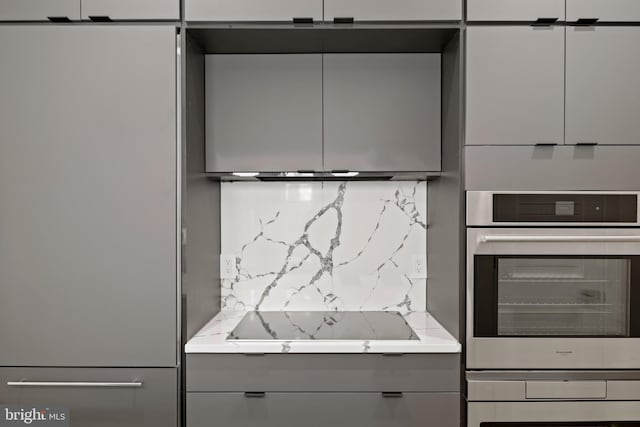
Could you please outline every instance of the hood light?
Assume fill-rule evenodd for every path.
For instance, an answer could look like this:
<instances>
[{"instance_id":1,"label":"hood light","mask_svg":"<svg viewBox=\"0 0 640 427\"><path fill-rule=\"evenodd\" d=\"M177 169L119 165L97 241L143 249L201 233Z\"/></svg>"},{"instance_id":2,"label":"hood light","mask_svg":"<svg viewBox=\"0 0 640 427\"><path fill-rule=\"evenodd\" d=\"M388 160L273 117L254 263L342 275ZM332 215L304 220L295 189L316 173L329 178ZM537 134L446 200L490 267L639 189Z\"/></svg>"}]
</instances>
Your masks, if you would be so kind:
<instances>
[{"instance_id":1,"label":"hood light","mask_svg":"<svg viewBox=\"0 0 640 427\"><path fill-rule=\"evenodd\" d=\"M359 174L359 172L347 171L343 172L332 172L331 175L335 177L346 177L346 178L358 176Z\"/></svg>"},{"instance_id":2,"label":"hood light","mask_svg":"<svg viewBox=\"0 0 640 427\"><path fill-rule=\"evenodd\" d=\"M233 172L232 175L239 177L255 177L259 175L259 173L257 172Z\"/></svg>"}]
</instances>

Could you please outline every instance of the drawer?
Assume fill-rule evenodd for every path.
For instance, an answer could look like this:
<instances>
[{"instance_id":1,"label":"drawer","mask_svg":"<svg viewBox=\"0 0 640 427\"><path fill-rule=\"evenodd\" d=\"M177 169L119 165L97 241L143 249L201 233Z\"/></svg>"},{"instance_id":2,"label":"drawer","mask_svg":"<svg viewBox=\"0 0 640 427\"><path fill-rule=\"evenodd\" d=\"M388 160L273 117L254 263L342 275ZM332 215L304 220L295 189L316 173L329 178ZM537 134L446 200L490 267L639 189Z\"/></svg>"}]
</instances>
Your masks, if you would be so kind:
<instances>
[{"instance_id":1,"label":"drawer","mask_svg":"<svg viewBox=\"0 0 640 427\"><path fill-rule=\"evenodd\" d=\"M465 178L467 190L507 191L572 190L600 190L637 191L640 180L640 169L637 165L638 161L638 147L628 146L465 146Z\"/></svg>"},{"instance_id":2,"label":"drawer","mask_svg":"<svg viewBox=\"0 0 640 427\"><path fill-rule=\"evenodd\" d=\"M180 0L82 0L81 4L82 20L88 20L94 17L107 17L112 20L176 20L180 19Z\"/></svg>"},{"instance_id":3,"label":"drawer","mask_svg":"<svg viewBox=\"0 0 640 427\"><path fill-rule=\"evenodd\" d=\"M310 18L316 21L321 21L323 16L323 0L185 0L185 20L190 21L248 21L265 22L269 21L280 22L290 22L295 18Z\"/></svg>"},{"instance_id":4,"label":"drawer","mask_svg":"<svg viewBox=\"0 0 640 427\"><path fill-rule=\"evenodd\" d=\"M80 0L0 0L0 21L48 21L49 18L66 18L70 20L80 20Z\"/></svg>"},{"instance_id":5,"label":"drawer","mask_svg":"<svg viewBox=\"0 0 640 427\"><path fill-rule=\"evenodd\" d=\"M598 22L636 22L640 21L640 3L636 0L567 0L566 5L567 21L572 22L582 19L598 19Z\"/></svg>"},{"instance_id":6,"label":"drawer","mask_svg":"<svg viewBox=\"0 0 640 427\"><path fill-rule=\"evenodd\" d=\"M565 0L468 0L467 5L467 20L472 21L536 21L540 18L555 18L563 22L565 15Z\"/></svg>"},{"instance_id":7,"label":"drawer","mask_svg":"<svg viewBox=\"0 0 640 427\"><path fill-rule=\"evenodd\" d=\"M71 426L92 427L114 426L125 427L176 427L178 422L178 368L156 369L119 369L55 368L0 368L0 404L16 405L55 406L69 408Z\"/></svg>"},{"instance_id":8,"label":"drawer","mask_svg":"<svg viewBox=\"0 0 640 427\"><path fill-rule=\"evenodd\" d=\"M330 427L458 427L460 423L460 395L456 393L414 393L392 394L386 397L381 393L267 393L263 395L256 393L187 393L187 427L210 427L216 425L228 427Z\"/></svg>"},{"instance_id":9,"label":"drawer","mask_svg":"<svg viewBox=\"0 0 640 427\"><path fill-rule=\"evenodd\" d=\"M333 391L364 392L368 391L441 392L458 392L460 388L459 371L459 354L409 354L397 356L374 354L275 354L255 355L233 354L188 354L186 364L186 383L187 391L195 392L294 391L324 392Z\"/></svg>"}]
</instances>

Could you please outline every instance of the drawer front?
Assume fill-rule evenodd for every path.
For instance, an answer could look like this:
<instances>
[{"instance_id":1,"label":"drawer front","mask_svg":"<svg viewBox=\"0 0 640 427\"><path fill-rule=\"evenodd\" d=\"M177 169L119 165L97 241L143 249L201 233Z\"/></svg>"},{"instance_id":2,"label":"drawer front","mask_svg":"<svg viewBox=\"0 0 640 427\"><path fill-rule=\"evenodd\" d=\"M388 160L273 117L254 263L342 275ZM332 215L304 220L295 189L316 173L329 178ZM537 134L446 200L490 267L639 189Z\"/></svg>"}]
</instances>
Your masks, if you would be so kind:
<instances>
[{"instance_id":1,"label":"drawer front","mask_svg":"<svg viewBox=\"0 0 640 427\"><path fill-rule=\"evenodd\" d=\"M436 354L388 356L377 354L366 355L352 354L328 354L324 355L308 354L269 354L265 355L221 354L188 354L186 364L187 390L195 392L294 391L341 391L356 392L379 391L428 392L437 391L458 392L460 388L459 373L459 355L451 354Z\"/></svg>"},{"instance_id":2,"label":"drawer front","mask_svg":"<svg viewBox=\"0 0 640 427\"><path fill-rule=\"evenodd\" d=\"M2 0L0 3L0 21L47 21L49 17L54 18L67 18L71 20L80 20L80 0Z\"/></svg>"},{"instance_id":3,"label":"drawer front","mask_svg":"<svg viewBox=\"0 0 640 427\"><path fill-rule=\"evenodd\" d=\"M572 22L582 19L598 19L599 22L636 22L640 21L640 3L636 0L567 0L566 7L567 21Z\"/></svg>"},{"instance_id":4,"label":"drawer front","mask_svg":"<svg viewBox=\"0 0 640 427\"><path fill-rule=\"evenodd\" d=\"M352 18L356 21L407 21L460 20L462 16L462 2L458 0L324 0L324 21L332 21L336 18L342 18L347 17Z\"/></svg>"},{"instance_id":5,"label":"drawer front","mask_svg":"<svg viewBox=\"0 0 640 427\"><path fill-rule=\"evenodd\" d=\"M565 16L565 0L468 0L467 7L467 20L472 21L535 21L541 18L556 18L562 21Z\"/></svg>"},{"instance_id":6,"label":"drawer front","mask_svg":"<svg viewBox=\"0 0 640 427\"><path fill-rule=\"evenodd\" d=\"M211 427L215 425L230 427L325 427L329 426L336 427L458 427L460 423L460 395L456 393L407 393L385 397L380 393L265 393L264 397L258 394L232 393L187 393L187 427Z\"/></svg>"},{"instance_id":7,"label":"drawer front","mask_svg":"<svg viewBox=\"0 0 640 427\"><path fill-rule=\"evenodd\" d=\"M321 21L323 16L323 0L201 0L185 0L185 17L187 21L273 21L290 22L295 18L311 18L315 21Z\"/></svg>"},{"instance_id":8,"label":"drawer front","mask_svg":"<svg viewBox=\"0 0 640 427\"><path fill-rule=\"evenodd\" d=\"M180 20L180 0L82 0L82 20L88 20L94 17L107 17L113 20Z\"/></svg>"},{"instance_id":9,"label":"drawer front","mask_svg":"<svg viewBox=\"0 0 640 427\"><path fill-rule=\"evenodd\" d=\"M56 406L68 408L71 426L88 427L108 426L131 427L176 427L178 422L178 368L156 369L96 369L74 368L0 368L0 405L17 405Z\"/></svg>"}]
</instances>

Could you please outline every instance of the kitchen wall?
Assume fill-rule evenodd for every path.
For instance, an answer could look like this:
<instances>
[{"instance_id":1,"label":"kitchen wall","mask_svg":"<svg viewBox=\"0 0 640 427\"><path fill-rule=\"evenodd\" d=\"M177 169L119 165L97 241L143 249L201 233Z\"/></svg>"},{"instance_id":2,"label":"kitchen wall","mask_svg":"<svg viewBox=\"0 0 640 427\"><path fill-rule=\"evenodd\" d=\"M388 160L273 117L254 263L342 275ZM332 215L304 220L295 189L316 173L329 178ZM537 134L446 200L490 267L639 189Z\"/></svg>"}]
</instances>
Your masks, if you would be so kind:
<instances>
[{"instance_id":1,"label":"kitchen wall","mask_svg":"<svg viewBox=\"0 0 640 427\"><path fill-rule=\"evenodd\" d=\"M426 279L419 278L412 267L414 257L426 255L427 233L427 182L391 182L351 181L346 182L234 182L221 184L221 248L223 256L230 256L234 259L237 271L222 280L222 310L397 310L402 312L426 310Z\"/></svg>"}]
</instances>

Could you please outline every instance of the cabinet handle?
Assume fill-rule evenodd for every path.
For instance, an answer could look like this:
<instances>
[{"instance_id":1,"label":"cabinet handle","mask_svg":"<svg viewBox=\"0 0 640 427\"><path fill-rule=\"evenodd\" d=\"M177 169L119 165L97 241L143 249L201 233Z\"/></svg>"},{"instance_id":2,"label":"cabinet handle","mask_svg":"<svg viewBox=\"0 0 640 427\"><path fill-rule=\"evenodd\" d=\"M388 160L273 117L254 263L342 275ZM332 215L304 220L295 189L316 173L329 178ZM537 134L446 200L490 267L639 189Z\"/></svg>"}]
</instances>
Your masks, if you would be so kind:
<instances>
[{"instance_id":1,"label":"cabinet handle","mask_svg":"<svg viewBox=\"0 0 640 427\"><path fill-rule=\"evenodd\" d=\"M264 398L266 395L266 393L264 392L245 392L244 394L246 398Z\"/></svg>"},{"instance_id":2,"label":"cabinet handle","mask_svg":"<svg viewBox=\"0 0 640 427\"><path fill-rule=\"evenodd\" d=\"M354 22L354 18L352 17L334 17L333 21L335 25L336 24L353 24Z\"/></svg>"},{"instance_id":3,"label":"cabinet handle","mask_svg":"<svg viewBox=\"0 0 640 427\"><path fill-rule=\"evenodd\" d=\"M401 392L382 392L382 396L385 398L401 398L403 397L403 393Z\"/></svg>"},{"instance_id":4,"label":"cabinet handle","mask_svg":"<svg viewBox=\"0 0 640 427\"><path fill-rule=\"evenodd\" d=\"M600 18L578 18L574 23L574 25L579 26L587 26L595 24L599 19Z\"/></svg>"},{"instance_id":5,"label":"cabinet handle","mask_svg":"<svg viewBox=\"0 0 640 427\"><path fill-rule=\"evenodd\" d=\"M112 19L108 16L89 16L89 19L93 22L112 22Z\"/></svg>"},{"instance_id":6,"label":"cabinet handle","mask_svg":"<svg viewBox=\"0 0 640 427\"><path fill-rule=\"evenodd\" d=\"M313 24L313 18L309 17L294 17L293 20L293 24Z\"/></svg>"},{"instance_id":7,"label":"cabinet handle","mask_svg":"<svg viewBox=\"0 0 640 427\"><path fill-rule=\"evenodd\" d=\"M549 26L558 22L559 18L555 17L548 18L544 18L540 17L535 21L533 25L536 26Z\"/></svg>"},{"instance_id":8,"label":"cabinet handle","mask_svg":"<svg viewBox=\"0 0 640 427\"><path fill-rule=\"evenodd\" d=\"M578 142L574 145L579 146L594 146L598 145L598 142L594 141L585 141L581 142Z\"/></svg>"},{"instance_id":9,"label":"cabinet handle","mask_svg":"<svg viewBox=\"0 0 640 427\"><path fill-rule=\"evenodd\" d=\"M534 144L536 145L534 146L557 146L558 144L559 143L551 142L539 142Z\"/></svg>"},{"instance_id":10,"label":"cabinet handle","mask_svg":"<svg viewBox=\"0 0 640 427\"><path fill-rule=\"evenodd\" d=\"M141 388L144 384L141 382L45 382L23 381L9 381L6 386L13 387L39 387L72 388L91 388L89 387L98 388Z\"/></svg>"},{"instance_id":11,"label":"cabinet handle","mask_svg":"<svg viewBox=\"0 0 640 427\"><path fill-rule=\"evenodd\" d=\"M50 22L57 23L69 23L72 21L68 18L70 17L60 16L48 16L47 18Z\"/></svg>"}]
</instances>

